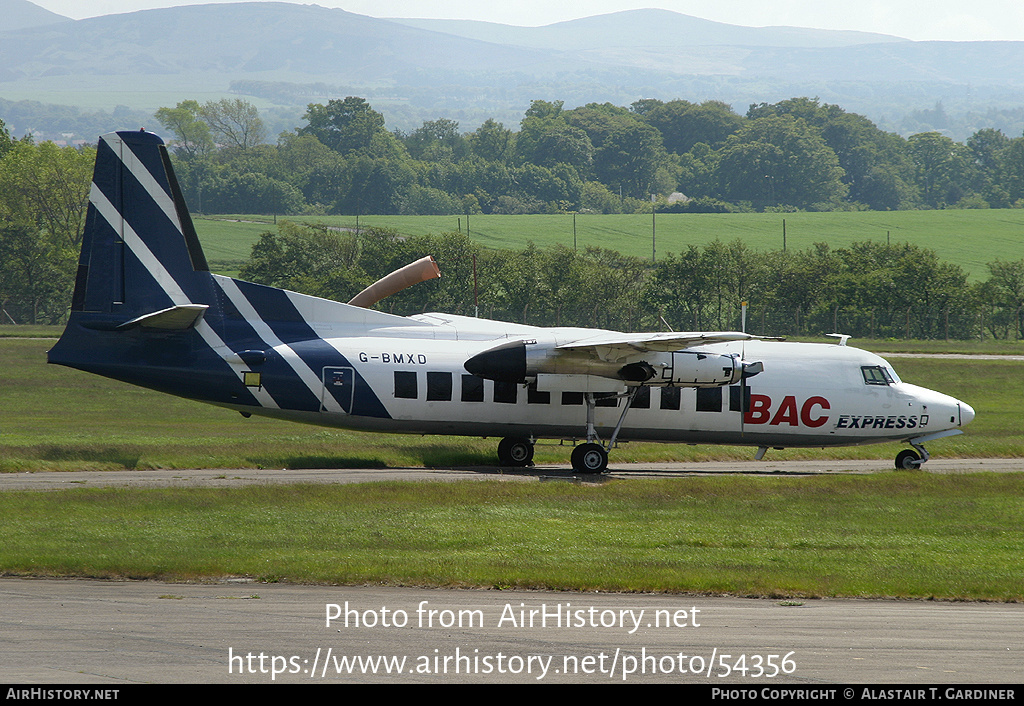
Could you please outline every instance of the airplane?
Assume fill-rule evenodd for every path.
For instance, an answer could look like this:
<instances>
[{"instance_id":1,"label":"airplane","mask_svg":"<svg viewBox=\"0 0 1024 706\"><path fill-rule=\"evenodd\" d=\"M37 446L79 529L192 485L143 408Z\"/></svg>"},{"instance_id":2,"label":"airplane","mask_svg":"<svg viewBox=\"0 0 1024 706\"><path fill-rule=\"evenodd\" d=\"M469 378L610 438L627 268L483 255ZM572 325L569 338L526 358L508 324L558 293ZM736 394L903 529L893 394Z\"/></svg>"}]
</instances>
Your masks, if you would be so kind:
<instances>
[{"instance_id":1,"label":"airplane","mask_svg":"<svg viewBox=\"0 0 1024 706\"><path fill-rule=\"evenodd\" d=\"M627 440L752 446L761 460L768 448L845 446L897 441L910 444L895 459L896 469L917 469L930 457L922 444L959 433L975 416L971 406L950 396L901 381L889 363L877 355L845 345L775 341L740 332L691 332L630 333L571 327L546 328L440 313L403 317L366 308L389 292L438 274L429 257L384 279L375 289L346 304L210 273L163 141L150 131L121 131L100 137L69 321L47 361L241 412L321 425L371 431L501 438L497 456L501 466L528 467L538 438L572 441L571 466L580 475L604 472L616 443Z\"/></svg>"}]
</instances>

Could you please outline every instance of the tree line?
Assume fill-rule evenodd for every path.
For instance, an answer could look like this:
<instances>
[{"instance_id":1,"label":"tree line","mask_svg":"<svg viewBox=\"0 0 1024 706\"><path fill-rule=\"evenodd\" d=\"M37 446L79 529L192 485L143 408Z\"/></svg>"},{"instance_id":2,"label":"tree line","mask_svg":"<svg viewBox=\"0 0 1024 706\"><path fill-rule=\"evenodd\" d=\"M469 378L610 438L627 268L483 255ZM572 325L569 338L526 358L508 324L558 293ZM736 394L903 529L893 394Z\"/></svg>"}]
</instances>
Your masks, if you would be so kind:
<instances>
[{"instance_id":1,"label":"tree line","mask_svg":"<svg viewBox=\"0 0 1024 706\"><path fill-rule=\"evenodd\" d=\"M95 148L58 147L51 142L36 144L29 137L14 141L0 119L0 324L21 323L61 323L66 319L84 226Z\"/></svg>"},{"instance_id":2,"label":"tree line","mask_svg":"<svg viewBox=\"0 0 1024 706\"><path fill-rule=\"evenodd\" d=\"M578 326L625 330L740 330L742 302L748 302L746 331L766 335L808 336L838 332L865 338L968 339L1020 339L1024 322L1024 260L989 263L990 278L972 285L959 265L941 262L934 251L909 244L884 244L868 241L837 249L822 243L803 251L756 251L739 241L691 246L656 263L593 246L579 252L563 245L540 249L530 243L520 250L487 250L457 232L405 237L387 229L370 228L357 234L321 226L282 222L277 230L263 233L240 273L244 279L346 302L375 280L429 252L438 261L443 277L416 285L377 304L380 309L403 315L437 311L545 326Z\"/></svg>"},{"instance_id":3,"label":"tree line","mask_svg":"<svg viewBox=\"0 0 1024 706\"><path fill-rule=\"evenodd\" d=\"M650 212L652 198L662 211L699 212L1018 207L1024 205L1024 137L1010 137L995 129L979 129L964 144L932 131L906 137L882 131L865 117L807 97L753 105L742 116L722 101L640 100L627 107L603 103L566 109L562 101L533 101L515 130L490 118L472 132L461 132L457 122L440 117L408 132L388 131L383 115L361 97L308 104L303 125L282 134L270 145L259 112L245 100L184 101L155 113L175 147L179 173L191 206L204 213L399 214L426 215L469 213Z\"/></svg>"},{"instance_id":4,"label":"tree line","mask_svg":"<svg viewBox=\"0 0 1024 706\"><path fill-rule=\"evenodd\" d=\"M543 325L593 326L623 330L739 328L739 301L749 301L748 330L769 334L802 335L839 331L863 337L934 338L1021 338L1024 299L1024 260L989 263L989 279L973 286L958 265L940 262L933 251L908 245L859 244L840 250L822 244L800 253L754 251L739 242L696 247L663 258L656 265L609 250L525 247L520 251L484 250L457 233L403 238L384 230L350 234L315 226L286 225L260 239L242 273L250 279L345 301L378 277L429 252L440 260L446 276L385 300L380 306L400 314L437 310ZM616 122L622 111L599 106L586 113L595 125L556 104L534 103L518 133L487 123L470 135L459 134L454 124L441 121L404 136L384 130L383 118L359 98L310 107L307 126L267 146L257 111L243 101L180 104L161 120L174 120L179 178L194 189L206 188L208 198L227 198L226 182L237 186L233 211L260 211L243 195L264 184L260 205L274 204L275 193L308 210L311 196L322 210L381 212L452 198L465 208L517 212L529 195L543 193L568 209L575 192L566 185L579 183L581 198L613 207L633 200L649 210L651 202L625 195L643 181L638 174L662 180L678 155L652 136L673 122L656 117L671 104L652 101L627 111L633 124ZM0 320L4 323L59 323L65 320L83 230L95 147L77 148L13 139L0 121ZM675 151L690 144L691 168L717 160L738 170L742 163L729 149L745 150L750 159L775 153L756 142L743 143L724 127L722 148L695 140L709 131L673 132ZM740 121L740 129L772 130L799 125L804 136L793 144L820 144L808 136L807 120L763 105ZM982 139L982 130L968 149L991 155L990 172L1011 173L1004 158L1021 140ZM648 146L669 159L653 170L630 164L628 158L643 151L621 149L626 144ZM458 199L434 184L453 183L470 175L490 175ZM623 190L621 198L600 182L582 180L573 160L589 175L604 174ZM773 198L794 198L786 177L761 193ZM231 172L226 165L275 166L275 172ZM583 124L608 127L598 149ZM842 192L847 170L826 158ZM868 158L863 145L844 151L844 159ZM863 126L863 121L838 111L835 121ZM396 181L390 170L396 163L409 179ZM826 108L801 99L792 106ZM528 151L543 164L520 161ZM635 121L643 114L650 123L645 129ZM886 183L880 175L860 185ZM876 149L896 142L887 135ZM709 113L721 116L729 114L720 106Z\"/></svg>"}]
</instances>

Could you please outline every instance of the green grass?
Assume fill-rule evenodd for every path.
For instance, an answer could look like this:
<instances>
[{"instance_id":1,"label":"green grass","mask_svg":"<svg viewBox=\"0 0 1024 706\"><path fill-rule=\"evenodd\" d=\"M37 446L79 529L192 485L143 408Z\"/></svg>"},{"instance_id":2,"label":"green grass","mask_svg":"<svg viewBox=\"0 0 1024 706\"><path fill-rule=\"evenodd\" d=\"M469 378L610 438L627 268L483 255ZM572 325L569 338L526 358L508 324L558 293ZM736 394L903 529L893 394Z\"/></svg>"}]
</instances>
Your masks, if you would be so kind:
<instances>
[{"instance_id":1,"label":"green grass","mask_svg":"<svg viewBox=\"0 0 1024 706\"><path fill-rule=\"evenodd\" d=\"M382 483L334 486L252 486L235 489L115 489L4 493L0 525L0 570L3 574L145 578L181 580L246 576L261 580L345 584L357 583L705 593L763 596L834 596L975 599L1018 601L1024 598L1024 505L1024 474L980 474L941 476L892 472L870 476L787 478L693 478L617 481L600 485L477 483Z\"/></svg>"},{"instance_id":2,"label":"green grass","mask_svg":"<svg viewBox=\"0 0 1024 706\"><path fill-rule=\"evenodd\" d=\"M881 354L896 353L993 355L1019 356L1024 355L1024 340L994 340L987 337L984 341L972 340L956 340L870 339L851 338L849 345ZM822 342L822 338L795 338L789 340L804 340L812 342Z\"/></svg>"},{"instance_id":3,"label":"green grass","mask_svg":"<svg viewBox=\"0 0 1024 706\"><path fill-rule=\"evenodd\" d=\"M220 274L236 276L239 268L250 256L252 246L263 232L276 230L273 219L258 216L220 217L204 217L194 216L194 223L202 244L203 249L212 270Z\"/></svg>"},{"instance_id":4,"label":"green grass","mask_svg":"<svg viewBox=\"0 0 1024 706\"><path fill-rule=\"evenodd\" d=\"M59 338L65 326L39 325L20 325L0 325L0 338Z\"/></svg>"},{"instance_id":5,"label":"green grass","mask_svg":"<svg viewBox=\"0 0 1024 706\"><path fill-rule=\"evenodd\" d=\"M321 428L256 417L247 419L227 410L165 395L70 369L45 364L45 353L54 341L0 337L0 472L169 468L318 468L494 465L496 439L374 434ZM902 379L948 393L973 405L978 415L963 435L934 442L928 449L937 457L1024 457L1020 404L1024 396L1024 363L1017 361L971 361L924 359L892 359ZM751 459L752 448L639 443L628 443L613 451L613 463ZM814 449L771 451L771 458L879 459L880 469L888 468L900 445L889 444L824 450ZM567 463L568 448L544 443L538 446L535 459L538 464Z\"/></svg>"},{"instance_id":6,"label":"green grass","mask_svg":"<svg viewBox=\"0 0 1024 706\"><path fill-rule=\"evenodd\" d=\"M702 246L717 239L725 242L740 239L754 249L782 249L782 223L785 218L787 250L804 250L821 241L837 249L864 240L906 242L936 250L940 259L961 265L973 281L988 279L988 262L1019 259L1024 251L1024 210L1017 209L766 214L660 214L655 222L658 256L684 251L689 245ZM475 215L469 218L470 235L485 247L522 249L529 240L544 248L558 243L573 246L573 218L572 214L515 216ZM645 258L651 258L651 215L576 215L577 247L598 246ZM195 225L210 259L241 263L248 258L251 246L262 231L274 227L271 217L251 216L215 216L198 219ZM406 236L466 229L467 216L361 216L359 227L375 226L392 228ZM328 217L287 217L299 222L321 222L343 227L355 227L355 217L332 216ZM227 222L227 218L264 222Z\"/></svg>"}]
</instances>

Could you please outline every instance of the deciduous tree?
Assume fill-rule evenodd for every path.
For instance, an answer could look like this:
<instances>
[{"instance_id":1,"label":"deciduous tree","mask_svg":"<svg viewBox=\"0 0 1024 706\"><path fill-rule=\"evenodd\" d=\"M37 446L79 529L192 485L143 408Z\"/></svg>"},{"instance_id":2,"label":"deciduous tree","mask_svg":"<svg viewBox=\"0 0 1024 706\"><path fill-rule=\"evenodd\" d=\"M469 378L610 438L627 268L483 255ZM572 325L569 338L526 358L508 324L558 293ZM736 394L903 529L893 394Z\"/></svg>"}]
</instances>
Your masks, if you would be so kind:
<instances>
[{"instance_id":1,"label":"deciduous tree","mask_svg":"<svg viewBox=\"0 0 1024 706\"><path fill-rule=\"evenodd\" d=\"M244 150L266 142L266 129L256 107L242 99L222 99L218 101L209 101L201 106L198 114L209 127L215 141Z\"/></svg>"},{"instance_id":2,"label":"deciduous tree","mask_svg":"<svg viewBox=\"0 0 1024 706\"><path fill-rule=\"evenodd\" d=\"M201 107L196 100L186 100L178 103L174 108L162 107L156 111L155 116L162 126L173 134L175 139L171 144L180 155L188 159L192 159L210 154L214 145L209 126L203 119L201 115Z\"/></svg>"}]
</instances>

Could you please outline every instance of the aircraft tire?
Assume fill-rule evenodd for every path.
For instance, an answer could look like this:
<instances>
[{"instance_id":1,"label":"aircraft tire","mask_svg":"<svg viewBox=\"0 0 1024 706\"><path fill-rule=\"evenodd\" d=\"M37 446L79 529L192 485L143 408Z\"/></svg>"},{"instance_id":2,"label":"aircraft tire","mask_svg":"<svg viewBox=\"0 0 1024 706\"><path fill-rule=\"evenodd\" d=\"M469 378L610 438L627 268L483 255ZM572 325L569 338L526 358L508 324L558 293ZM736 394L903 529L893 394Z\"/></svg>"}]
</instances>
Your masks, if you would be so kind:
<instances>
[{"instance_id":1,"label":"aircraft tire","mask_svg":"<svg viewBox=\"0 0 1024 706\"><path fill-rule=\"evenodd\" d=\"M499 462L501 466L514 467L526 467L533 464L534 446L527 438L519 437L505 437L499 442L498 449Z\"/></svg>"},{"instance_id":2,"label":"aircraft tire","mask_svg":"<svg viewBox=\"0 0 1024 706\"><path fill-rule=\"evenodd\" d=\"M571 455L571 461L574 471L583 474L595 474L603 472L607 468L608 460L608 453L601 445L594 443L584 443L575 447Z\"/></svg>"},{"instance_id":3,"label":"aircraft tire","mask_svg":"<svg viewBox=\"0 0 1024 706\"><path fill-rule=\"evenodd\" d=\"M920 461L920 456L915 450L909 449L905 449L898 453L895 459L895 468L898 470L916 470L920 468L920 464L915 462Z\"/></svg>"}]
</instances>

